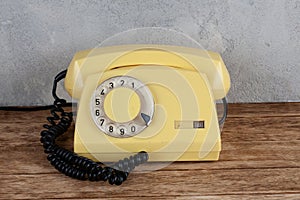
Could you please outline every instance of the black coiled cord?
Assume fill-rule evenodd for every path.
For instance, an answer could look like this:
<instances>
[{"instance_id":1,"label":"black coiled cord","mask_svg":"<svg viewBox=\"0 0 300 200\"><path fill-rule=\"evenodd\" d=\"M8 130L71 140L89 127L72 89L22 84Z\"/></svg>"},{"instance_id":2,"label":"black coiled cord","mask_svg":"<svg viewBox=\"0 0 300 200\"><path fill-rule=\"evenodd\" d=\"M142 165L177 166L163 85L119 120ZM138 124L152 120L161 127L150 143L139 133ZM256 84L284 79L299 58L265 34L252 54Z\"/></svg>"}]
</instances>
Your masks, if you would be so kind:
<instances>
[{"instance_id":1,"label":"black coiled cord","mask_svg":"<svg viewBox=\"0 0 300 200\"><path fill-rule=\"evenodd\" d=\"M106 166L102 163L97 163L87 158L80 156L75 153L57 145L55 142L56 138L65 133L71 125L73 117L72 112L65 112L62 107L66 104L66 101L57 97L56 90L57 83L64 78L66 74L66 70L57 75L54 80L53 90L52 93L55 99L54 105L50 112L52 116L46 118L50 124L46 124L42 127L46 128L41 133L41 138L40 140L44 148L44 152L48 154L47 158L51 164L59 171L67 176L81 180L100 181L108 181L112 185L121 185L127 178L130 172L138 165L144 163L148 160L148 154L143 151L133 156L120 160L111 167Z\"/></svg>"}]
</instances>

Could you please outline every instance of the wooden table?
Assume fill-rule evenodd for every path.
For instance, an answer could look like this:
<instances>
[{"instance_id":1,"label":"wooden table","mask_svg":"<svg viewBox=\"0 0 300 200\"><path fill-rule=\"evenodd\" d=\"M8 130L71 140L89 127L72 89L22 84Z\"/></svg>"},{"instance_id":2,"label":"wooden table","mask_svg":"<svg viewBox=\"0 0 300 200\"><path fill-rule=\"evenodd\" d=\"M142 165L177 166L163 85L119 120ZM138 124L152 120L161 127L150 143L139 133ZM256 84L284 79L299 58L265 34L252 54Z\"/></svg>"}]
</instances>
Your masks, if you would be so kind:
<instances>
[{"instance_id":1,"label":"wooden table","mask_svg":"<svg viewBox=\"0 0 300 200\"><path fill-rule=\"evenodd\" d=\"M103 197L116 199L123 198L138 199L142 197L160 199L170 198L189 199L193 198L198 199L300 199L300 103L271 103L269 104L230 104L228 118L225 124L222 135L222 144L223 148L219 162L176 162L160 170L147 173L134 173L130 175L128 180L120 186L112 186L107 183L101 182L78 181L65 176L57 172L48 162L39 141L39 135L42 124L46 122L45 117L49 115L49 111L21 112L0 111L0 199L90 199ZM74 127L67 134L60 139L61 144L71 149L73 140L72 138Z\"/></svg>"}]
</instances>

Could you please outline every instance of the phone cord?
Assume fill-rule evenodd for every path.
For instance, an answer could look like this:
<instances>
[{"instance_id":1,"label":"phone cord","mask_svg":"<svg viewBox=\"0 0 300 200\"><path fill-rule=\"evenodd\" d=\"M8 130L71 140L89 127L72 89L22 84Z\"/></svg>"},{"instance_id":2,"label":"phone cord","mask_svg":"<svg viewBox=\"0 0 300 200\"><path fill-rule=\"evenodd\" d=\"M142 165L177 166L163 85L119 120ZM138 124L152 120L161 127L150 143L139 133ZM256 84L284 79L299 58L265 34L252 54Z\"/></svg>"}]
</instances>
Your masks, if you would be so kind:
<instances>
[{"instance_id":1,"label":"phone cord","mask_svg":"<svg viewBox=\"0 0 300 200\"><path fill-rule=\"evenodd\" d=\"M53 95L55 99L53 108L50 110L51 116L47 117L49 123L42 126L46 129L41 132L41 138L40 140L43 145L45 154L48 154L47 159L57 170L67 176L81 180L100 181L108 181L112 185L121 185L127 178L130 172L137 166L147 161L149 157L147 153L143 151L115 163L110 167L106 166L102 163L98 163L77 154L57 145L55 142L56 138L65 133L71 125L73 118L73 113L64 111L63 107L66 103L65 99L61 99L56 96L56 89L57 83L66 76L66 69L55 77L53 90L55 90L54 95Z\"/></svg>"}]
</instances>

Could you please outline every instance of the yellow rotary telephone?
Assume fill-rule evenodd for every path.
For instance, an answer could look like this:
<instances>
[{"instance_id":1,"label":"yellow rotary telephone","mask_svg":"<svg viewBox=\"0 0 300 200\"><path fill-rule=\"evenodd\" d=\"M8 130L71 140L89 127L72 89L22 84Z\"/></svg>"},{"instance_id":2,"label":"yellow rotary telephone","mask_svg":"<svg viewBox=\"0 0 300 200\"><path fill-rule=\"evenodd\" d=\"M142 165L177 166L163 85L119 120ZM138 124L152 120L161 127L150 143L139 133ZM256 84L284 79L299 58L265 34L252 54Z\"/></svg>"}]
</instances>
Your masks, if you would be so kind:
<instances>
[{"instance_id":1,"label":"yellow rotary telephone","mask_svg":"<svg viewBox=\"0 0 300 200\"><path fill-rule=\"evenodd\" d=\"M65 88L72 97L79 100L75 129L74 144L74 151L78 154L96 161L117 161L136 152L145 151L149 153L149 161L191 161L218 160L221 147L220 128L215 104L216 100L224 99L230 88L230 78L227 70L219 54L198 49L175 46L149 45L125 45L119 46L106 47L78 52L74 57L67 71L65 82Z\"/></svg>"}]
</instances>

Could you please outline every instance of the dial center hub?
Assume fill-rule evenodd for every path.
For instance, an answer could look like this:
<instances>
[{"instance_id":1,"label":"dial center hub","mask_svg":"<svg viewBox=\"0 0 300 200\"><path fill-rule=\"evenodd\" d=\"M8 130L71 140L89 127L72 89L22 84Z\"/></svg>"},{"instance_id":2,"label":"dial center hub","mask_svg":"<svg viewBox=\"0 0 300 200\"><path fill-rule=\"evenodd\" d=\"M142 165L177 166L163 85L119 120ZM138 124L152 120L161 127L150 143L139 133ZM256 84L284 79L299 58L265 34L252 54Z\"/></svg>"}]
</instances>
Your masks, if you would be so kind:
<instances>
[{"instance_id":1,"label":"dial center hub","mask_svg":"<svg viewBox=\"0 0 300 200\"><path fill-rule=\"evenodd\" d=\"M141 104L140 99L136 92L132 89L123 87L119 87L114 89L109 92L105 98L104 103L104 110L107 116L112 120L116 122L127 122L133 120L137 116L140 111Z\"/></svg>"}]
</instances>

